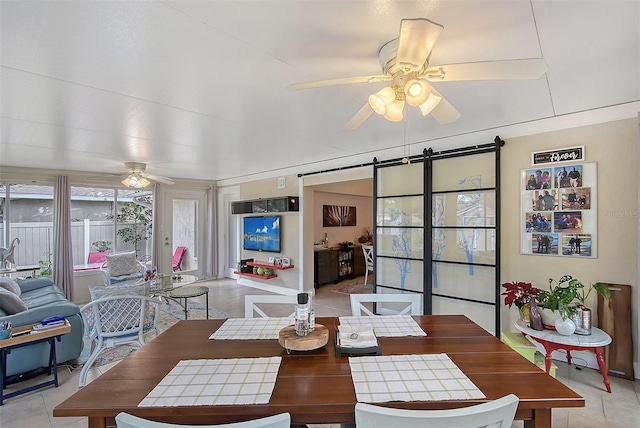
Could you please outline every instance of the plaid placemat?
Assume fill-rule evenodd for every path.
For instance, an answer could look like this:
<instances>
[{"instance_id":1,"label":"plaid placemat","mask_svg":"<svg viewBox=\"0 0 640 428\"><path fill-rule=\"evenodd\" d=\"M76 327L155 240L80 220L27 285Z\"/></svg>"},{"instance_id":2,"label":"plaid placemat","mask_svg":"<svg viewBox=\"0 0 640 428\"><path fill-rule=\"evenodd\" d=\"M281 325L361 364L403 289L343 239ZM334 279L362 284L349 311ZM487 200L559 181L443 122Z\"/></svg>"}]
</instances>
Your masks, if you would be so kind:
<instances>
[{"instance_id":1,"label":"plaid placemat","mask_svg":"<svg viewBox=\"0 0 640 428\"><path fill-rule=\"evenodd\" d=\"M373 403L395 401L425 401L485 398L485 396L450 359L446 354L428 354L426 355L368 356L362 357L349 357L350 368L358 402Z\"/></svg>"},{"instance_id":2,"label":"plaid placemat","mask_svg":"<svg viewBox=\"0 0 640 428\"><path fill-rule=\"evenodd\" d=\"M261 358L183 360L178 363L146 397L139 403L138 407L196 406L203 405L224 405L263 404L268 403L274 388L276 379L281 361L281 357L263 357Z\"/></svg>"},{"instance_id":3,"label":"plaid placemat","mask_svg":"<svg viewBox=\"0 0 640 428\"><path fill-rule=\"evenodd\" d=\"M377 337L392 337L415 336L425 336L427 335L410 315L386 315L384 316L367 316L363 317L347 316L339 317L340 325L345 325L353 327L372 327Z\"/></svg>"},{"instance_id":4,"label":"plaid placemat","mask_svg":"<svg viewBox=\"0 0 640 428\"><path fill-rule=\"evenodd\" d=\"M294 321L291 316L286 318L230 318L226 320L220 328L209 337L209 339L226 340L274 339L278 339L280 330L289 325L293 325Z\"/></svg>"}]
</instances>

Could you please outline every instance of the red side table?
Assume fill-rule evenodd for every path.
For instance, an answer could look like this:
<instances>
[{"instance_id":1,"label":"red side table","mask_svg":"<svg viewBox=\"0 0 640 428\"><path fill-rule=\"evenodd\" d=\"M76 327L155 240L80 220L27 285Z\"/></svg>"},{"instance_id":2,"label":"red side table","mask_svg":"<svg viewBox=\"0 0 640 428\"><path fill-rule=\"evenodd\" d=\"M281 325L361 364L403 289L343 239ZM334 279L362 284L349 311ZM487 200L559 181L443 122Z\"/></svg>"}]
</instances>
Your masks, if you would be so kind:
<instances>
[{"instance_id":1,"label":"red side table","mask_svg":"<svg viewBox=\"0 0 640 428\"><path fill-rule=\"evenodd\" d=\"M527 324L520 320L518 320L515 325L517 329L537 342L543 345L546 351L545 366L547 373L550 371L552 358L551 357L552 351L563 349L567 351L567 362L571 365L571 356L570 351L591 351L595 353L601 374L602 374L604 383L608 392L611 393L611 388L607 373L607 369L603 354L603 347L611 343L612 339L608 334L598 328L592 327L592 334L587 336L575 334L568 336L561 335L554 330L545 330L539 331L531 329Z\"/></svg>"}]
</instances>

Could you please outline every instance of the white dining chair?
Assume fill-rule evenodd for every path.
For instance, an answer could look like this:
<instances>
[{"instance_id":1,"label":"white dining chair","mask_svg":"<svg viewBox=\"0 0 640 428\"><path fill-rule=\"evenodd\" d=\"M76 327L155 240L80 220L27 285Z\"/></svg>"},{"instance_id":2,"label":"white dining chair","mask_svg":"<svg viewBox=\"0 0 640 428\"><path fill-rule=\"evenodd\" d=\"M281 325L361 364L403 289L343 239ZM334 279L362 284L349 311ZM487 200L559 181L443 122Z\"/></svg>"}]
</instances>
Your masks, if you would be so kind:
<instances>
[{"instance_id":1,"label":"white dining chair","mask_svg":"<svg viewBox=\"0 0 640 428\"><path fill-rule=\"evenodd\" d=\"M369 271L373 272L374 268L373 263L373 246L371 245L362 245L362 248L365 261L365 278L364 285L367 285Z\"/></svg>"},{"instance_id":2,"label":"white dining chair","mask_svg":"<svg viewBox=\"0 0 640 428\"><path fill-rule=\"evenodd\" d=\"M461 408L442 410L417 410L397 409L361 403L356 403L355 410L356 428L421 428L425 427L434 428L479 428L483 427L492 428L511 428L520 399L516 395L511 394L504 397L482 404Z\"/></svg>"},{"instance_id":3,"label":"white dining chair","mask_svg":"<svg viewBox=\"0 0 640 428\"><path fill-rule=\"evenodd\" d=\"M421 315L421 303L422 295L417 293L389 294L373 293L375 294L350 294L350 299L352 314L354 316L361 316L365 315L372 316L377 315L364 304L368 303L377 303L377 311L379 315Z\"/></svg>"},{"instance_id":4,"label":"white dining chair","mask_svg":"<svg viewBox=\"0 0 640 428\"><path fill-rule=\"evenodd\" d=\"M291 418L289 413L284 413L258 419L248 421L214 425L188 425L176 424L152 421L135 416L127 413L121 412L115 418L117 428L290 428L290 422Z\"/></svg>"},{"instance_id":5,"label":"white dining chair","mask_svg":"<svg viewBox=\"0 0 640 428\"><path fill-rule=\"evenodd\" d=\"M269 316L257 305L262 304L280 304L293 305L292 312L289 316L294 316L295 312L295 306L297 303L297 295L245 295L245 318L254 318L254 312L260 316L258 317L269 318Z\"/></svg>"},{"instance_id":6,"label":"white dining chair","mask_svg":"<svg viewBox=\"0 0 640 428\"><path fill-rule=\"evenodd\" d=\"M89 338L92 347L90 356L83 366L79 378L79 388L85 387L88 371L102 351L107 348L126 344L138 348L145 344L144 332L156 329L160 301L143 295L121 294L102 298L92 301L84 306L81 310L84 326L84 334ZM152 314L151 318L147 314Z\"/></svg>"}]
</instances>

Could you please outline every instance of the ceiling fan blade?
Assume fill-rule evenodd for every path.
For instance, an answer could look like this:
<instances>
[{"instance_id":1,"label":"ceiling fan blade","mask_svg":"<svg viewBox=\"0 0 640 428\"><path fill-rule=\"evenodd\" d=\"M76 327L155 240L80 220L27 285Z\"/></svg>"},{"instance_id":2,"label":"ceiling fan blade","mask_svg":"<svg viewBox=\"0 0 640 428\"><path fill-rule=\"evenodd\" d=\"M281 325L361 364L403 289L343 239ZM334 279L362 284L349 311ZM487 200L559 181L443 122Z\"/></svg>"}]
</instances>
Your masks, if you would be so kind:
<instances>
[{"instance_id":1,"label":"ceiling fan blade","mask_svg":"<svg viewBox=\"0 0 640 428\"><path fill-rule=\"evenodd\" d=\"M385 75L374 75L372 76L361 76L326 80L293 84L287 87L290 90L297 90L331 86L355 83L372 83L392 80L392 77Z\"/></svg>"},{"instance_id":2,"label":"ceiling fan blade","mask_svg":"<svg viewBox=\"0 0 640 428\"><path fill-rule=\"evenodd\" d=\"M370 117L373 112L373 110L369 104L370 103L366 103L345 125L342 129L347 132L354 130L358 128Z\"/></svg>"},{"instance_id":3,"label":"ceiling fan blade","mask_svg":"<svg viewBox=\"0 0 640 428\"><path fill-rule=\"evenodd\" d=\"M159 182L164 183L169 185L173 185L174 183L175 182L171 179L167 177L159 176L153 174L145 173L147 172L144 172L140 173L140 177L141 176L148 179Z\"/></svg>"},{"instance_id":4,"label":"ceiling fan blade","mask_svg":"<svg viewBox=\"0 0 640 428\"><path fill-rule=\"evenodd\" d=\"M421 71L429 57L433 47L444 27L427 19L402 19L401 24L397 52L396 65L406 73L414 71Z\"/></svg>"},{"instance_id":5,"label":"ceiling fan blade","mask_svg":"<svg viewBox=\"0 0 640 428\"><path fill-rule=\"evenodd\" d=\"M460 118L461 114L442 96L439 92L432 88L432 93L436 95L441 98L440 102L438 104L430 113L433 118L440 124L448 124L453 122Z\"/></svg>"},{"instance_id":6,"label":"ceiling fan blade","mask_svg":"<svg viewBox=\"0 0 640 428\"><path fill-rule=\"evenodd\" d=\"M431 67L425 71L424 78L430 81L458 81L481 80L508 80L515 79L519 80L530 79L538 79L547 71L548 67L543 59L522 59L518 60L511 60L467 63L443 65Z\"/></svg>"}]
</instances>

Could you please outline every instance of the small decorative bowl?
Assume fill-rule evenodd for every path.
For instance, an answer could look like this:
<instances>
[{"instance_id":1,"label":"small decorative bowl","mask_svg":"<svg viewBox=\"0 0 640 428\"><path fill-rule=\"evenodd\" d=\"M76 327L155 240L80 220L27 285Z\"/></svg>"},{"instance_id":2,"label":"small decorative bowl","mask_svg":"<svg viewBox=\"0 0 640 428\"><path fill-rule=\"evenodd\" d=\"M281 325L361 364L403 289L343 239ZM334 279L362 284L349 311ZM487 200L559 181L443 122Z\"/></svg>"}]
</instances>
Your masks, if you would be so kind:
<instances>
[{"instance_id":1,"label":"small decorative bowl","mask_svg":"<svg viewBox=\"0 0 640 428\"><path fill-rule=\"evenodd\" d=\"M12 333L12 329L6 329L4 330L0 330L0 340L8 339L10 338Z\"/></svg>"}]
</instances>

